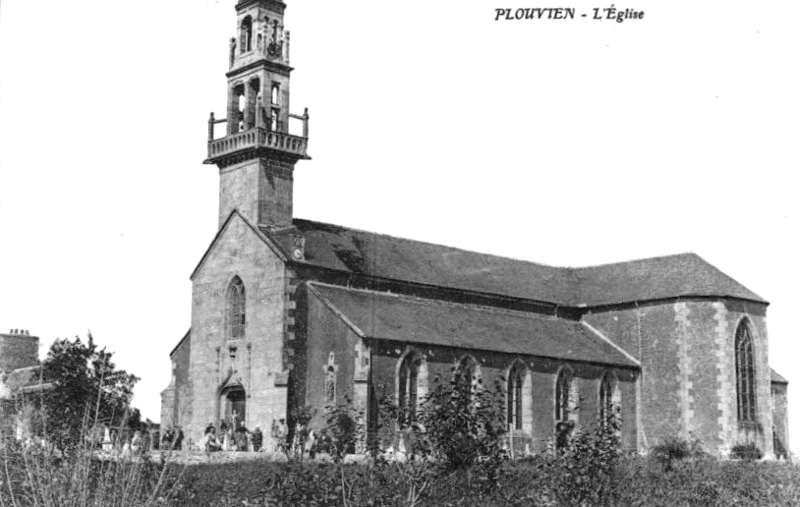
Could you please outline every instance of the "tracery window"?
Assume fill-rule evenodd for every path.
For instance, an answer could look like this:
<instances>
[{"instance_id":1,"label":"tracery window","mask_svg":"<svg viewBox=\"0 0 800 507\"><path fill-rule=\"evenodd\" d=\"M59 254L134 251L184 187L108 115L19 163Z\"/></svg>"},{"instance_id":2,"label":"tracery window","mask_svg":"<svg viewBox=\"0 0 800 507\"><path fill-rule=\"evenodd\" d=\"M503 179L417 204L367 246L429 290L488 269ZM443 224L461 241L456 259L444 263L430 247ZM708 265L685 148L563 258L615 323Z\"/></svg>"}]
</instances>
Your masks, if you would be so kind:
<instances>
[{"instance_id":1,"label":"tracery window","mask_svg":"<svg viewBox=\"0 0 800 507\"><path fill-rule=\"evenodd\" d=\"M605 426L609 423L610 419L614 412L614 407L617 402L615 398L616 380L611 373L606 373L601 379L599 395L599 410L601 423Z\"/></svg>"},{"instance_id":2,"label":"tracery window","mask_svg":"<svg viewBox=\"0 0 800 507\"><path fill-rule=\"evenodd\" d=\"M507 382L507 424L511 425L514 430L523 430L523 386L525 379L527 373L523 364L518 362L511 368Z\"/></svg>"},{"instance_id":3,"label":"tracery window","mask_svg":"<svg viewBox=\"0 0 800 507\"><path fill-rule=\"evenodd\" d=\"M736 381L737 395L738 419L741 422L756 422L755 364L754 360L753 341L749 327L744 320L737 329L735 340Z\"/></svg>"},{"instance_id":4,"label":"tracery window","mask_svg":"<svg viewBox=\"0 0 800 507\"><path fill-rule=\"evenodd\" d=\"M420 370L422 359L420 355L414 352L410 352L405 357L401 363L398 373L398 405L402 415L408 423L413 422L416 417L416 412L418 400L418 386Z\"/></svg>"},{"instance_id":5,"label":"tracery window","mask_svg":"<svg viewBox=\"0 0 800 507\"><path fill-rule=\"evenodd\" d=\"M245 337L246 307L245 288L241 279L235 275L229 286L227 295L228 317L228 337L232 339Z\"/></svg>"},{"instance_id":6,"label":"tracery window","mask_svg":"<svg viewBox=\"0 0 800 507\"><path fill-rule=\"evenodd\" d=\"M564 368L559 373L556 381L555 404L555 418L556 422L566 422L570 419L570 415L572 408L572 395L574 379L571 370Z\"/></svg>"}]
</instances>

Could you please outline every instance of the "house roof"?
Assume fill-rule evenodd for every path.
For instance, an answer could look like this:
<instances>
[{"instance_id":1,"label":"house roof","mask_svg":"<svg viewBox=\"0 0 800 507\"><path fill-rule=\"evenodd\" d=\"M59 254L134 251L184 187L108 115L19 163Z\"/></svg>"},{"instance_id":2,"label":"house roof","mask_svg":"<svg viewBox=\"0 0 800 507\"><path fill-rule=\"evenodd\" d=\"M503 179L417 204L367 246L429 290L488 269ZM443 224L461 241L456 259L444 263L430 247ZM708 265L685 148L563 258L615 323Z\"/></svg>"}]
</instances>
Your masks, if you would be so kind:
<instances>
[{"instance_id":1,"label":"house roof","mask_svg":"<svg viewBox=\"0 0 800 507\"><path fill-rule=\"evenodd\" d=\"M588 326L580 322L532 313L441 301L387 293L353 289L310 282L309 287L361 337L489 351L631 367L638 368L637 362Z\"/></svg>"},{"instance_id":2,"label":"house roof","mask_svg":"<svg viewBox=\"0 0 800 507\"><path fill-rule=\"evenodd\" d=\"M305 263L349 273L460 290L491 294L571 306L597 306L680 297L699 296L732 297L766 304L766 301L695 254L689 253L582 268L556 267L389 236L306 220L295 219L293 223L305 236Z\"/></svg>"},{"instance_id":3,"label":"house roof","mask_svg":"<svg viewBox=\"0 0 800 507\"><path fill-rule=\"evenodd\" d=\"M771 376L771 383L787 384L789 383L787 379L786 379L775 371L774 369L770 368Z\"/></svg>"}]
</instances>

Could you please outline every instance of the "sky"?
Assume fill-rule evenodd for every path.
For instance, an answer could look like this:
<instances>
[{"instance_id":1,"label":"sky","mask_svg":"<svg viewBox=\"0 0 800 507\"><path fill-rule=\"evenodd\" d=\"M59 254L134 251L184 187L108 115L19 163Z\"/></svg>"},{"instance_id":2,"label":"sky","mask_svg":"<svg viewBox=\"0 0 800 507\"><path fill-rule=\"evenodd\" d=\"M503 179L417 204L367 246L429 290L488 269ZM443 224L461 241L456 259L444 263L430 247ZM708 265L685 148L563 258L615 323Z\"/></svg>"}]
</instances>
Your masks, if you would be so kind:
<instances>
[{"instance_id":1,"label":"sky","mask_svg":"<svg viewBox=\"0 0 800 507\"><path fill-rule=\"evenodd\" d=\"M614 6L646 12L643 20L592 20L593 8L610 7L608 3L575 0L562 4L505 4L500 0L408 0L404 2L287 0L285 27L291 31L291 108L296 114L309 107L311 161L300 161L295 170L294 216L558 266L583 266L685 252L695 252L770 302L768 312L770 364L789 380L791 442L800 451L800 400L793 360L800 353L794 315L800 307L798 149L800 106L798 65L800 3L787 1L631 2ZM40 337L42 356L54 339L92 336L114 353L117 365L141 377L133 402L152 420L160 419L160 392L170 381L169 353L190 326L191 273L217 231L218 173L205 164L208 113L225 116L228 39L235 34L235 0L0 0L0 330L27 329ZM495 9L521 7L575 7L578 19L495 21Z\"/></svg>"}]
</instances>

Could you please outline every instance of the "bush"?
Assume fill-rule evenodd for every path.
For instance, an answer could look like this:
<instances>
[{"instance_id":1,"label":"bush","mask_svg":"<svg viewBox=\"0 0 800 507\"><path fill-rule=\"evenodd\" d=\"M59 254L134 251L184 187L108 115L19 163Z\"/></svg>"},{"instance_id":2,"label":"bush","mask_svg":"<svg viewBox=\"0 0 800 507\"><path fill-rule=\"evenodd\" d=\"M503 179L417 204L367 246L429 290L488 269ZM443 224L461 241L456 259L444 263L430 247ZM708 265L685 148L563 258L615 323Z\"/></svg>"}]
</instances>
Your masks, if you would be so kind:
<instances>
[{"instance_id":1,"label":"bush","mask_svg":"<svg viewBox=\"0 0 800 507\"><path fill-rule=\"evenodd\" d=\"M562 506L606 505L613 489L613 475L622 454L620 438L621 421L619 407L614 407L606 420L598 420L596 425L589 431L579 430L566 438L566 442L540 463L539 468L547 478L551 496Z\"/></svg>"},{"instance_id":2,"label":"bush","mask_svg":"<svg viewBox=\"0 0 800 507\"><path fill-rule=\"evenodd\" d=\"M676 436L666 438L659 444L652 448L650 455L660 463L661 463L666 470L670 470L674 465L676 461L692 459L703 459L709 457L703 448L702 442L691 434L689 438L684 438Z\"/></svg>"},{"instance_id":3,"label":"bush","mask_svg":"<svg viewBox=\"0 0 800 507\"><path fill-rule=\"evenodd\" d=\"M493 392L485 388L479 379L475 384L458 370L454 370L450 383L444 384L436 379L436 386L422 402L417 419L420 430L414 450L424 454L429 453L449 469L465 468L480 462L498 462L505 458L505 452L502 448L503 438L506 432L503 393L499 384Z\"/></svg>"},{"instance_id":4,"label":"bush","mask_svg":"<svg viewBox=\"0 0 800 507\"><path fill-rule=\"evenodd\" d=\"M753 461L761 459L763 455L762 451L753 443L746 444L738 444L732 447L731 452L731 457L734 458L749 461Z\"/></svg>"}]
</instances>

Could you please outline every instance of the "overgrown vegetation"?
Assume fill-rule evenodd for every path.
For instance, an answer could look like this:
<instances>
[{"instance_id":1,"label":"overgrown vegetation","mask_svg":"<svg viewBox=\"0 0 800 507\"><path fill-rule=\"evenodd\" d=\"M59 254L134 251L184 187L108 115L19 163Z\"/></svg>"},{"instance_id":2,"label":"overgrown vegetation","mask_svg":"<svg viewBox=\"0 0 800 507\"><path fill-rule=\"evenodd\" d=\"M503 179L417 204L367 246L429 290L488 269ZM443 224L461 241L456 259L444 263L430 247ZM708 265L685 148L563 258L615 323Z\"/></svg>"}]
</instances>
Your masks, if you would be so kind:
<instances>
[{"instance_id":1,"label":"overgrown vegetation","mask_svg":"<svg viewBox=\"0 0 800 507\"><path fill-rule=\"evenodd\" d=\"M172 506L208 507L257 505L261 506L422 507L463 506L511 507L516 506L568 507L572 505L620 507L730 507L786 507L800 505L800 467L780 462L764 463L720 461L714 460L676 462L672 470L664 471L662 465L654 459L635 456L621 456L608 478L604 499L599 502L570 503L554 494L552 470L540 466L542 458L505 462L500 469L498 488L479 496L475 494L467 468L447 474L437 473L430 466L418 461L344 465L344 486L339 468L332 463L290 461L283 463L257 461L223 464L206 464L188 467L184 473L179 494ZM426 488L419 495L419 486L424 483Z\"/></svg>"},{"instance_id":2,"label":"overgrown vegetation","mask_svg":"<svg viewBox=\"0 0 800 507\"><path fill-rule=\"evenodd\" d=\"M184 466L164 460L152 463L146 455L127 459L96 459L96 439L88 438L102 413L103 395L86 398L95 405L93 416L88 425L85 409L81 435L61 452L12 440L4 441L0 461L0 507L69 507L289 506L340 507L517 506L584 507L750 506L771 507L800 505L800 469L792 464L754 462L762 456L754 445L734 446L732 454L738 461L719 461L709 456L698 439L670 438L657 445L647 457L623 453L621 446L619 409L612 410L607 418L565 433L563 442L540 454L513 461L508 458L504 394L499 384L492 390L455 372L449 382L437 381L415 410L397 406L392 398L383 400L379 427L371 429L369 441L360 440L366 432L365 414L347 399L342 405L326 407L324 429L315 450L331 458L326 461L307 461L307 439L314 411L308 408L292 413L292 421L297 424L291 439L280 446L287 461L277 462L265 460ZM371 452L358 463L349 463L348 454ZM66 357L79 357L94 346L72 349ZM88 386L98 378L92 373L78 378ZM100 389L105 385L105 375L100 375Z\"/></svg>"},{"instance_id":3,"label":"overgrown vegetation","mask_svg":"<svg viewBox=\"0 0 800 507\"><path fill-rule=\"evenodd\" d=\"M168 466L166 454L157 462L152 462L146 454L129 452L137 449L136 441L130 438L140 427L139 411L130 407L132 391L138 377L116 369L112 361L113 354L97 347L90 335L86 345L77 337L74 341L59 340L54 343L42 365L41 374L25 395L15 392L12 400L6 400L3 407L3 429L0 440L0 506L29 507L142 507L168 504L176 490L181 468ZM109 427L116 433L116 454L110 451L113 445L109 437ZM123 439L128 450L127 455L121 451Z\"/></svg>"},{"instance_id":4,"label":"overgrown vegetation","mask_svg":"<svg viewBox=\"0 0 800 507\"><path fill-rule=\"evenodd\" d=\"M747 444L739 444L732 447L731 452L731 457L748 461L760 460L763 456L763 454L759 448L754 443L749 443Z\"/></svg>"}]
</instances>

